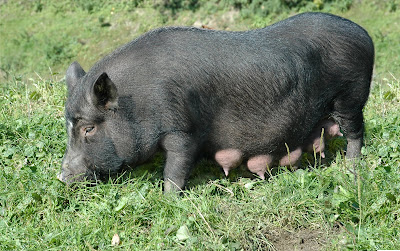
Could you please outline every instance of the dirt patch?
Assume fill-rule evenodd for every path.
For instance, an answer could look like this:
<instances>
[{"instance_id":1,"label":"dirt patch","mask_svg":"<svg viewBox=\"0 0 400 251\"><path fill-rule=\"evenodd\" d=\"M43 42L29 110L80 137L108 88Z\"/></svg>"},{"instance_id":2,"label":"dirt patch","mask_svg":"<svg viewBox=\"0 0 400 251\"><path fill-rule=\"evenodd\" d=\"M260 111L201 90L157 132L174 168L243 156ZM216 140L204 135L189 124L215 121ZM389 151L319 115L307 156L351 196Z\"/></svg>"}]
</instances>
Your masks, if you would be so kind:
<instances>
[{"instance_id":1,"label":"dirt patch","mask_svg":"<svg viewBox=\"0 0 400 251\"><path fill-rule=\"evenodd\" d=\"M292 231L280 230L270 231L266 236L268 240L272 243L276 251L287 250L317 251L323 250L327 243L329 239L328 234L320 230L300 229Z\"/></svg>"}]
</instances>

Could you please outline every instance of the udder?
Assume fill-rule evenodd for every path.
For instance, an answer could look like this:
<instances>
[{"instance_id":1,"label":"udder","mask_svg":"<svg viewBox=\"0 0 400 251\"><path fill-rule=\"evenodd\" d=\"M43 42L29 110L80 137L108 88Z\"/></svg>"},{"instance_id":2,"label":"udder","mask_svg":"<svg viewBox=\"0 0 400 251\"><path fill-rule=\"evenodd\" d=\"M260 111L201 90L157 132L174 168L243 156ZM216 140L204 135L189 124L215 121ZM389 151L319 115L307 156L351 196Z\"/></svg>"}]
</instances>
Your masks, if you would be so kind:
<instances>
[{"instance_id":1,"label":"udder","mask_svg":"<svg viewBox=\"0 0 400 251\"><path fill-rule=\"evenodd\" d=\"M302 147L298 147L297 149L284 156L280 159L279 164L281 166L288 166L297 165L297 163L299 160L303 152L301 148Z\"/></svg>"},{"instance_id":2,"label":"udder","mask_svg":"<svg viewBox=\"0 0 400 251\"><path fill-rule=\"evenodd\" d=\"M230 170L231 170L239 166L242 162L242 158L243 154L240 150L236 149L226 149L218 151L217 151L215 155L215 159L219 165L223 168L225 175L228 176Z\"/></svg>"},{"instance_id":3,"label":"udder","mask_svg":"<svg viewBox=\"0 0 400 251\"><path fill-rule=\"evenodd\" d=\"M344 135L340 132L340 128L339 126L336 122L331 119L325 119L321 121L320 121L317 126L312 132L308 138L305 143L304 151L314 153L312 152L318 153L322 156L320 157L325 158L324 149L325 151L325 140L333 138L338 136L342 136Z\"/></svg>"},{"instance_id":4,"label":"udder","mask_svg":"<svg viewBox=\"0 0 400 251\"><path fill-rule=\"evenodd\" d=\"M265 173L267 170L267 168L271 168L272 163L273 159L272 155L268 155L259 155L252 157L248 160L247 165L248 169L253 173L257 174L261 179L265 179Z\"/></svg>"}]
</instances>

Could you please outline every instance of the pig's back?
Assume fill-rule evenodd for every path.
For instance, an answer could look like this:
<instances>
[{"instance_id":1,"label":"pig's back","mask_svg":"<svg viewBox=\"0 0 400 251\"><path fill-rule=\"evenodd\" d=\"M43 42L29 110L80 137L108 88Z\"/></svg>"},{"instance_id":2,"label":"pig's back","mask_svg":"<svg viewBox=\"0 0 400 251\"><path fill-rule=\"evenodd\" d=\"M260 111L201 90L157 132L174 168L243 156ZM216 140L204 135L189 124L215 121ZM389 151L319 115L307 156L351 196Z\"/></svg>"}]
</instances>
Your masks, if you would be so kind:
<instances>
[{"instance_id":1,"label":"pig's back","mask_svg":"<svg viewBox=\"0 0 400 251\"><path fill-rule=\"evenodd\" d=\"M359 26L347 20L335 16L317 13L306 13L261 29L241 32L232 32L180 27L161 28L147 33L116 51L97 65L98 71L106 71L122 92L130 95L144 103L156 103L162 107L164 131L175 130L191 131L201 136L213 148L245 148L250 152L264 153L274 151L286 143L292 146L300 144L310 132L315 124L330 113L330 103L339 92L350 90L347 79L355 78L367 74L373 63L373 46L367 33ZM158 95L146 95L155 91Z\"/></svg>"}]
</instances>

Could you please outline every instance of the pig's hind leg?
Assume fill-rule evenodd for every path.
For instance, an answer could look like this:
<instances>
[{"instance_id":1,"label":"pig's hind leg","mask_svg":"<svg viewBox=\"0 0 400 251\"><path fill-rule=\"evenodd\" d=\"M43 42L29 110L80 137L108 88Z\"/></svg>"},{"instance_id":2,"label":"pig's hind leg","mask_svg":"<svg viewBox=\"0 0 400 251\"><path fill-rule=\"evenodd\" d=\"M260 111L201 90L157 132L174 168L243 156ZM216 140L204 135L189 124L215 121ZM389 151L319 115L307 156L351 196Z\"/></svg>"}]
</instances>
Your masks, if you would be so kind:
<instances>
[{"instance_id":1,"label":"pig's hind leg","mask_svg":"<svg viewBox=\"0 0 400 251\"><path fill-rule=\"evenodd\" d=\"M166 137L163 140L162 145L166 153L166 163L164 169L164 193L176 191L183 189L190 174L190 172L194 165L197 156L198 150L197 145L193 139L188 135L184 133L175 133L164 136Z\"/></svg>"},{"instance_id":2,"label":"pig's hind leg","mask_svg":"<svg viewBox=\"0 0 400 251\"><path fill-rule=\"evenodd\" d=\"M361 149L363 142L364 127L363 114L362 110L364 105L367 98L362 99L349 96L346 98L342 97L339 99L334 101L334 111L333 115L338 122L340 126L343 131L348 143L347 148L346 158L351 159L357 158L361 156Z\"/></svg>"}]
</instances>

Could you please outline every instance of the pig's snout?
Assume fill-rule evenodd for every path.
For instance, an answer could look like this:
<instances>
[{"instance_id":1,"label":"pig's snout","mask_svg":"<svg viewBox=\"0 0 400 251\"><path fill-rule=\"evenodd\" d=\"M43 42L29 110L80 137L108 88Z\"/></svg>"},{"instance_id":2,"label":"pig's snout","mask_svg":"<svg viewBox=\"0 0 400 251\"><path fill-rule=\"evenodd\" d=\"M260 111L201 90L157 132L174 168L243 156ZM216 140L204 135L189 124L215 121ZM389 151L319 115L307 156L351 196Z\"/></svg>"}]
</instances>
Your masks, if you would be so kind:
<instances>
[{"instance_id":1,"label":"pig's snout","mask_svg":"<svg viewBox=\"0 0 400 251\"><path fill-rule=\"evenodd\" d=\"M64 183L68 183L67 177L68 169L69 165L66 163L66 159L64 159L62 163L61 170L57 175L57 179Z\"/></svg>"},{"instance_id":2,"label":"pig's snout","mask_svg":"<svg viewBox=\"0 0 400 251\"><path fill-rule=\"evenodd\" d=\"M57 174L57 179L60 180L60 181L65 183L63 175L63 173L61 172Z\"/></svg>"},{"instance_id":3,"label":"pig's snout","mask_svg":"<svg viewBox=\"0 0 400 251\"><path fill-rule=\"evenodd\" d=\"M61 171L57 176L58 179L63 182L69 184L69 183L82 181L85 179L91 178L89 174L90 174L89 169L86 167L88 166L85 161L83 157L79 155L67 154L64 158Z\"/></svg>"}]
</instances>

